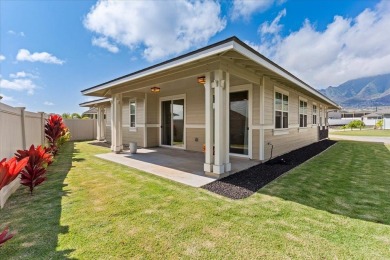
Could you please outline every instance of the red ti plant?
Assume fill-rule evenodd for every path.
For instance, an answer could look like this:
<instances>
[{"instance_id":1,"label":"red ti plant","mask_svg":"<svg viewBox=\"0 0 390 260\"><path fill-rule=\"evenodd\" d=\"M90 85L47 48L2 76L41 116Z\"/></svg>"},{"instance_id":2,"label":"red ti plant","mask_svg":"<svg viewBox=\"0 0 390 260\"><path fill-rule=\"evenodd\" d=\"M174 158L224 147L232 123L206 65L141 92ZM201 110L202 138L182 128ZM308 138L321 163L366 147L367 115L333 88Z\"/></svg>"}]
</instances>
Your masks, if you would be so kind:
<instances>
[{"instance_id":1,"label":"red ti plant","mask_svg":"<svg viewBox=\"0 0 390 260\"><path fill-rule=\"evenodd\" d=\"M21 160L18 160L14 157L7 161L6 162L6 158L0 161L0 190L5 186L12 182L19 174L26 165L28 162L29 158L26 156L25 158L21 158Z\"/></svg>"},{"instance_id":2,"label":"red ti plant","mask_svg":"<svg viewBox=\"0 0 390 260\"><path fill-rule=\"evenodd\" d=\"M7 226L2 233L0 235L0 246L8 240L12 238L13 236L14 235L9 233L9 229Z\"/></svg>"},{"instance_id":3,"label":"red ti plant","mask_svg":"<svg viewBox=\"0 0 390 260\"><path fill-rule=\"evenodd\" d=\"M32 144L29 150L19 150L15 153L15 157L19 160L23 160L24 158L29 157L28 163L25 168L21 173L21 184L30 188L31 196L34 188L40 184L46 180L45 173L46 175L46 168L52 161L52 155L46 151L48 150L41 146L34 147Z\"/></svg>"},{"instance_id":4,"label":"red ti plant","mask_svg":"<svg viewBox=\"0 0 390 260\"><path fill-rule=\"evenodd\" d=\"M58 151L58 140L59 140L61 136L65 135L66 131L66 127L61 116L56 114L52 114L46 121L45 128L45 135L49 143L50 152L54 155L56 155Z\"/></svg>"},{"instance_id":5,"label":"red ti plant","mask_svg":"<svg viewBox=\"0 0 390 260\"><path fill-rule=\"evenodd\" d=\"M25 167L28 162L29 158L27 157L22 159L18 162L16 158L14 157L7 161L6 162L6 158L0 161L0 190L5 186L12 182L19 174L24 167ZM12 238L14 234L10 234L9 231L8 226L0 235L0 246L8 240Z\"/></svg>"}]
</instances>

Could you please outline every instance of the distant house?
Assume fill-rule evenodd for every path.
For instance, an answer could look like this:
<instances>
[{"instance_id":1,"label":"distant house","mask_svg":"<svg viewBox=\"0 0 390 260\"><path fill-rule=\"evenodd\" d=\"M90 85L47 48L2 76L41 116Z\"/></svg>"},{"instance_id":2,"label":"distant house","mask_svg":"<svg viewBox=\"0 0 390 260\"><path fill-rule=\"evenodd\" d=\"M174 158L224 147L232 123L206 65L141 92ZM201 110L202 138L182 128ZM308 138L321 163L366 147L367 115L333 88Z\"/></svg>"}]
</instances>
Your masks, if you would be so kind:
<instances>
[{"instance_id":1,"label":"distant house","mask_svg":"<svg viewBox=\"0 0 390 260\"><path fill-rule=\"evenodd\" d=\"M97 119L97 117L98 109L95 107L93 107L91 108L83 113L82 112L82 117L87 117L91 119Z\"/></svg>"},{"instance_id":2,"label":"distant house","mask_svg":"<svg viewBox=\"0 0 390 260\"><path fill-rule=\"evenodd\" d=\"M328 122L329 126L340 126L345 125L354 120L363 120L363 117L372 113L374 112L371 110L339 110L337 111L332 111L328 112Z\"/></svg>"},{"instance_id":3,"label":"distant house","mask_svg":"<svg viewBox=\"0 0 390 260\"><path fill-rule=\"evenodd\" d=\"M112 151L121 152L124 143L134 142L143 147L161 146L174 149L182 149L200 152L204 149L205 157L203 167L206 175L220 177L230 172L231 168L230 156L234 156L263 161L270 157L272 146L274 156L279 155L315 142L327 137L327 109L339 109L337 104L289 72L260 54L237 38L233 37L225 40L130 74L117 78L82 91L82 95L101 97L101 99L80 104L81 106L97 108L98 128L98 139L110 141Z\"/></svg>"},{"instance_id":4,"label":"distant house","mask_svg":"<svg viewBox=\"0 0 390 260\"><path fill-rule=\"evenodd\" d=\"M390 109L382 109L364 116L363 118L363 122L368 126L375 126L379 120L383 120L383 129L390 129Z\"/></svg>"}]
</instances>

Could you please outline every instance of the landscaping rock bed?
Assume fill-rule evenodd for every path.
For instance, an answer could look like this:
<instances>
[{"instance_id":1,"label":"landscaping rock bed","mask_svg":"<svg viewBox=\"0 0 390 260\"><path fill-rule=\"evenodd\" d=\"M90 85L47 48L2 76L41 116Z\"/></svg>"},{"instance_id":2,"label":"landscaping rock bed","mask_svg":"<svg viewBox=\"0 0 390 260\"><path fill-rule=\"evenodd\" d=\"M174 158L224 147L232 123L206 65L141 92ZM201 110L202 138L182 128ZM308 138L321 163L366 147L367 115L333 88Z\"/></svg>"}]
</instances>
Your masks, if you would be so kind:
<instances>
[{"instance_id":1,"label":"landscaping rock bed","mask_svg":"<svg viewBox=\"0 0 390 260\"><path fill-rule=\"evenodd\" d=\"M324 140L319 142L303 147L272 159L264 163L257 165L206 185L202 187L202 188L232 199L242 199L250 196L269 183L285 173L325 150L337 142L336 141L328 140Z\"/></svg>"}]
</instances>

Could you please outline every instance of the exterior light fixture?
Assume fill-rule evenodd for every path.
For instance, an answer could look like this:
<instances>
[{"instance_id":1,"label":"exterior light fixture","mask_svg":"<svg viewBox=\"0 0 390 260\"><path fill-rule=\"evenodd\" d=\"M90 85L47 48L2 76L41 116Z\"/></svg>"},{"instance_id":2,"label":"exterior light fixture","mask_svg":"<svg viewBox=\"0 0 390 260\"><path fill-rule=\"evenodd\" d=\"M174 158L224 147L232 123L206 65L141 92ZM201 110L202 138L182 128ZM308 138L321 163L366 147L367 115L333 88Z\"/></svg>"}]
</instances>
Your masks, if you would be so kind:
<instances>
[{"instance_id":1,"label":"exterior light fixture","mask_svg":"<svg viewBox=\"0 0 390 260\"><path fill-rule=\"evenodd\" d=\"M206 82L206 77L204 76L200 76L197 78L197 82L200 84L205 84Z\"/></svg>"},{"instance_id":2,"label":"exterior light fixture","mask_svg":"<svg viewBox=\"0 0 390 260\"><path fill-rule=\"evenodd\" d=\"M152 87L151 90L151 92L156 93L160 92L160 88L158 87Z\"/></svg>"}]
</instances>

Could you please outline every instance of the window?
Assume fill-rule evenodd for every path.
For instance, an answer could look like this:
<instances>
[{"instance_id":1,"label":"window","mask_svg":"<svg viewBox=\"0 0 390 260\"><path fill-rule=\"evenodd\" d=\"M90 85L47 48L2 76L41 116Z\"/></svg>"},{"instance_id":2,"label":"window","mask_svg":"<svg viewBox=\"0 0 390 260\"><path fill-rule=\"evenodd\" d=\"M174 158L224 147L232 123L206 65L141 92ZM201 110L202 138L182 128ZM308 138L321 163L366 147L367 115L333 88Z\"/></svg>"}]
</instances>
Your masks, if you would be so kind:
<instances>
[{"instance_id":1,"label":"window","mask_svg":"<svg viewBox=\"0 0 390 260\"><path fill-rule=\"evenodd\" d=\"M315 105L313 105L313 111L312 120L312 124L317 124L317 106Z\"/></svg>"},{"instance_id":2,"label":"window","mask_svg":"<svg viewBox=\"0 0 390 260\"><path fill-rule=\"evenodd\" d=\"M319 112L320 116L319 125L322 126L322 107L320 106Z\"/></svg>"},{"instance_id":3,"label":"window","mask_svg":"<svg viewBox=\"0 0 390 260\"><path fill-rule=\"evenodd\" d=\"M130 128L135 128L136 126L136 102L135 100L131 100L129 104L130 118Z\"/></svg>"},{"instance_id":4,"label":"window","mask_svg":"<svg viewBox=\"0 0 390 260\"><path fill-rule=\"evenodd\" d=\"M299 113L300 122L299 125L301 127L307 127L307 103L306 101L300 100Z\"/></svg>"},{"instance_id":5,"label":"window","mask_svg":"<svg viewBox=\"0 0 390 260\"><path fill-rule=\"evenodd\" d=\"M288 128L288 96L284 94L277 92L275 92L275 127L276 129L281 128Z\"/></svg>"}]
</instances>

